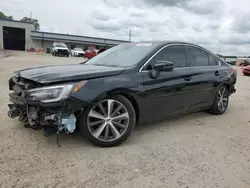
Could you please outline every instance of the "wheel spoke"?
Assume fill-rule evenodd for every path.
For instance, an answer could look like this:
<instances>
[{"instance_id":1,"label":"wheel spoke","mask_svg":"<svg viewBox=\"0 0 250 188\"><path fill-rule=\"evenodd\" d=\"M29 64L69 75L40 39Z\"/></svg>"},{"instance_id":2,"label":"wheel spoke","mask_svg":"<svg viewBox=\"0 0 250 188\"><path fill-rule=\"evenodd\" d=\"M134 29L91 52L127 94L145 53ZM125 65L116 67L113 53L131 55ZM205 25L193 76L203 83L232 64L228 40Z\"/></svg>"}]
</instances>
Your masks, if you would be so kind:
<instances>
[{"instance_id":1,"label":"wheel spoke","mask_svg":"<svg viewBox=\"0 0 250 188\"><path fill-rule=\"evenodd\" d=\"M218 101L218 106L220 109L221 102L222 101Z\"/></svg>"},{"instance_id":2,"label":"wheel spoke","mask_svg":"<svg viewBox=\"0 0 250 188\"><path fill-rule=\"evenodd\" d=\"M120 137L121 135L114 125L111 123L110 122L110 127L113 134L116 139Z\"/></svg>"},{"instance_id":3,"label":"wheel spoke","mask_svg":"<svg viewBox=\"0 0 250 188\"><path fill-rule=\"evenodd\" d=\"M221 97L225 96L224 95L225 89L223 86L222 90L223 90L221 94Z\"/></svg>"},{"instance_id":4,"label":"wheel spoke","mask_svg":"<svg viewBox=\"0 0 250 188\"><path fill-rule=\"evenodd\" d=\"M97 121L91 122L90 121L89 126L95 126L99 124L103 123L103 120L99 120Z\"/></svg>"},{"instance_id":5,"label":"wheel spoke","mask_svg":"<svg viewBox=\"0 0 250 188\"><path fill-rule=\"evenodd\" d=\"M219 90L218 95L220 99L221 97L221 90Z\"/></svg>"},{"instance_id":6,"label":"wheel spoke","mask_svg":"<svg viewBox=\"0 0 250 188\"><path fill-rule=\"evenodd\" d=\"M223 112L224 108L224 104L225 103L221 102L221 109Z\"/></svg>"},{"instance_id":7,"label":"wheel spoke","mask_svg":"<svg viewBox=\"0 0 250 188\"><path fill-rule=\"evenodd\" d=\"M105 129L105 133L104 138L106 140L108 140L109 134L109 125L107 125Z\"/></svg>"},{"instance_id":8,"label":"wheel spoke","mask_svg":"<svg viewBox=\"0 0 250 188\"><path fill-rule=\"evenodd\" d=\"M108 114L106 114L110 117L111 114L113 109L114 100L109 100L107 101L108 105L107 107L108 111Z\"/></svg>"},{"instance_id":9,"label":"wheel spoke","mask_svg":"<svg viewBox=\"0 0 250 188\"><path fill-rule=\"evenodd\" d=\"M112 117L112 120L119 120L124 119L128 119L129 117L128 113L127 112L114 117Z\"/></svg>"},{"instance_id":10,"label":"wheel spoke","mask_svg":"<svg viewBox=\"0 0 250 188\"><path fill-rule=\"evenodd\" d=\"M102 103L100 102L98 105L98 106L100 109L103 115L106 116L107 114L107 113L104 108Z\"/></svg>"},{"instance_id":11,"label":"wheel spoke","mask_svg":"<svg viewBox=\"0 0 250 188\"><path fill-rule=\"evenodd\" d=\"M119 105L113 112L110 117L112 117L122 109L122 105Z\"/></svg>"},{"instance_id":12,"label":"wheel spoke","mask_svg":"<svg viewBox=\"0 0 250 188\"><path fill-rule=\"evenodd\" d=\"M106 118L104 116L92 109L89 114L90 117L94 117L95 118L104 120Z\"/></svg>"},{"instance_id":13,"label":"wheel spoke","mask_svg":"<svg viewBox=\"0 0 250 188\"><path fill-rule=\"evenodd\" d=\"M93 135L95 138L99 138L99 137L103 131L107 124L105 123L104 123L98 127L93 133Z\"/></svg>"},{"instance_id":14,"label":"wheel spoke","mask_svg":"<svg viewBox=\"0 0 250 188\"><path fill-rule=\"evenodd\" d=\"M221 99L225 102L227 102L228 99L226 98Z\"/></svg>"},{"instance_id":15,"label":"wheel spoke","mask_svg":"<svg viewBox=\"0 0 250 188\"><path fill-rule=\"evenodd\" d=\"M123 129L126 129L127 127L127 125L125 125L116 121L111 122L114 124L112 125L115 125Z\"/></svg>"},{"instance_id":16,"label":"wheel spoke","mask_svg":"<svg viewBox=\"0 0 250 188\"><path fill-rule=\"evenodd\" d=\"M223 111L223 102L221 100L218 104L219 109L222 111Z\"/></svg>"}]
</instances>

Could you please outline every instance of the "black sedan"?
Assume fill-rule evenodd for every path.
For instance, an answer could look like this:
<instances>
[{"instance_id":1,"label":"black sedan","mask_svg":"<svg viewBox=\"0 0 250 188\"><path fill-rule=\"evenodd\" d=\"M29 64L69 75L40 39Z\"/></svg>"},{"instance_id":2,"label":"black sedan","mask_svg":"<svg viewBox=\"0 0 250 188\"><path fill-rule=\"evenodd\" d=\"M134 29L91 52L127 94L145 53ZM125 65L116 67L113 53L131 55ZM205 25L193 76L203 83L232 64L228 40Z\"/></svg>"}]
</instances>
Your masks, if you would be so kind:
<instances>
[{"instance_id":1,"label":"black sedan","mask_svg":"<svg viewBox=\"0 0 250 188\"><path fill-rule=\"evenodd\" d=\"M16 71L9 81L10 95L10 100L8 116L12 118L17 118L28 127L37 129L42 127L46 136L56 133L73 133L78 125L82 135L94 144L101 146L114 146L120 144L130 136L136 124L161 120L172 115L179 115L202 110L206 110L215 115L223 114L228 106L229 96L235 92L236 72L233 68L214 54L203 48L193 44L181 42L140 42L121 44L102 53L85 63L34 68Z\"/></svg>"}]
</instances>

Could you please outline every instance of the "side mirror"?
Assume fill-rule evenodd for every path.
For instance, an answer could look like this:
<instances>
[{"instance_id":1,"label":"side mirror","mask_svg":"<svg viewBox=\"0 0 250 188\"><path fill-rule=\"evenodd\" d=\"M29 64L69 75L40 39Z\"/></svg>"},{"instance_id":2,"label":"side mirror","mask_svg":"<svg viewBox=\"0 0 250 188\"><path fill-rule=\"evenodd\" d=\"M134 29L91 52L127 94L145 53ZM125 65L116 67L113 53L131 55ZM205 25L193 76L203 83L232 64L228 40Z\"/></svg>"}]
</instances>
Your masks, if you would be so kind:
<instances>
[{"instance_id":1,"label":"side mirror","mask_svg":"<svg viewBox=\"0 0 250 188\"><path fill-rule=\"evenodd\" d=\"M172 62L166 61L158 61L154 66L154 70L159 71L172 71L174 68L174 66Z\"/></svg>"}]
</instances>

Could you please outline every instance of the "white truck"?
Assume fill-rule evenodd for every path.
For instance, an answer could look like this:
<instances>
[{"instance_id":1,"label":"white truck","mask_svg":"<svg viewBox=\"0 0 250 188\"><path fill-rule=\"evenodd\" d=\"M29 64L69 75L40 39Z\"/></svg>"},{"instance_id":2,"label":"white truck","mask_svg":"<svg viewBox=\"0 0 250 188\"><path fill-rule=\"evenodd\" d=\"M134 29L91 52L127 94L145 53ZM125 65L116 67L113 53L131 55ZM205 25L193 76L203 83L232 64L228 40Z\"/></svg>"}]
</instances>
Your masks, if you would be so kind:
<instances>
[{"instance_id":1,"label":"white truck","mask_svg":"<svg viewBox=\"0 0 250 188\"><path fill-rule=\"evenodd\" d=\"M52 55L57 56L65 56L69 57L69 50L67 46L62 42L54 42L52 46Z\"/></svg>"}]
</instances>

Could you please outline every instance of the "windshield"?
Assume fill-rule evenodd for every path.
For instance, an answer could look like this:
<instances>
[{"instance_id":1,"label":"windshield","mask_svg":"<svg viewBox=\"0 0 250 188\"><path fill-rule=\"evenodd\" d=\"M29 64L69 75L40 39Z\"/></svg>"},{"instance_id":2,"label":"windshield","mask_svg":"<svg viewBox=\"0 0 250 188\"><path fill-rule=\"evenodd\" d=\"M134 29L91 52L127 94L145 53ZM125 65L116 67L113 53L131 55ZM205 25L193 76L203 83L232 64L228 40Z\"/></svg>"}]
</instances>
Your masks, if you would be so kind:
<instances>
[{"instance_id":1,"label":"windshield","mask_svg":"<svg viewBox=\"0 0 250 188\"><path fill-rule=\"evenodd\" d=\"M65 48L67 46L62 44L58 44L54 46L57 47L61 47Z\"/></svg>"},{"instance_id":2,"label":"windshield","mask_svg":"<svg viewBox=\"0 0 250 188\"><path fill-rule=\"evenodd\" d=\"M149 43L125 43L127 44L122 44L114 47L99 54L93 58L87 61L86 64L97 65L105 66L109 66L128 67L133 66L140 62L145 56L157 46L157 44Z\"/></svg>"},{"instance_id":3,"label":"windshield","mask_svg":"<svg viewBox=\"0 0 250 188\"><path fill-rule=\"evenodd\" d=\"M84 51L80 48L76 48L73 50L78 51Z\"/></svg>"}]
</instances>

